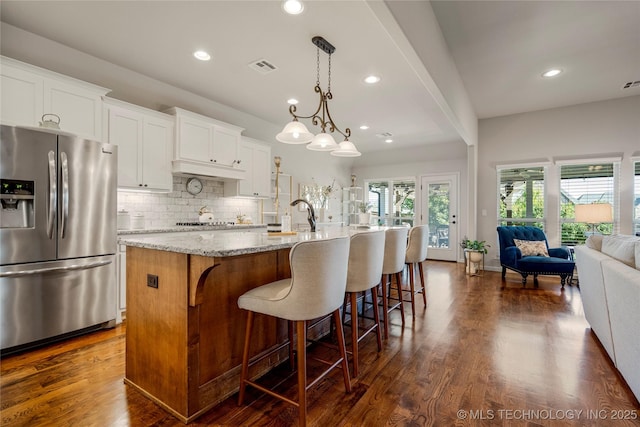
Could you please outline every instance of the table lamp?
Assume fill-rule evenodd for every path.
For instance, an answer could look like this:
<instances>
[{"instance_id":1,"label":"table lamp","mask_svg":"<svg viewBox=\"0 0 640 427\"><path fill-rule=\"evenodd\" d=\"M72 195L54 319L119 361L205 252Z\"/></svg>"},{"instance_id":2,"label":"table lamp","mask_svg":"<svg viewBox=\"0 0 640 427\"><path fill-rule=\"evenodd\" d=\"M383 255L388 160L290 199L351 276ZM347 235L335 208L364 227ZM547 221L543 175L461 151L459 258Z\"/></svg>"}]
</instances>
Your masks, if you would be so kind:
<instances>
[{"instance_id":1,"label":"table lamp","mask_svg":"<svg viewBox=\"0 0 640 427\"><path fill-rule=\"evenodd\" d=\"M613 221L612 214L612 206L608 203L596 203L592 204L579 204L575 205L575 222L586 223L592 226L592 234L595 234L595 226L604 223L610 223Z\"/></svg>"}]
</instances>

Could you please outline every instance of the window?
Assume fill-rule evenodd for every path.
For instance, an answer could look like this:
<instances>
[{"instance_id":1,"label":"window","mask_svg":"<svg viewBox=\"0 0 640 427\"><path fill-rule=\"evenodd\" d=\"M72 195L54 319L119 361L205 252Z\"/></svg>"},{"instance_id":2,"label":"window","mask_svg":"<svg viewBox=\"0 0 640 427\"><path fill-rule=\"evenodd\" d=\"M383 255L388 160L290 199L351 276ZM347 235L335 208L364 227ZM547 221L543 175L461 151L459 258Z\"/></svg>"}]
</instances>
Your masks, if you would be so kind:
<instances>
[{"instance_id":1,"label":"window","mask_svg":"<svg viewBox=\"0 0 640 427\"><path fill-rule=\"evenodd\" d=\"M634 174L634 192L633 209L634 233L638 236L640 236L640 161L636 161L634 164L635 173Z\"/></svg>"},{"instance_id":2,"label":"window","mask_svg":"<svg viewBox=\"0 0 640 427\"><path fill-rule=\"evenodd\" d=\"M498 168L499 199L498 214L498 224L502 226L529 225L544 229L545 213L544 185L546 168L542 166L529 166L513 168Z\"/></svg>"},{"instance_id":3,"label":"window","mask_svg":"<svg viewBox=\"0 0 640 427\"><path fill-rule=\"evenodd\" d=\"M412 226L414 222L415 212L414 204L415 200L415 179L377 180L366 181L365 186L367 193L367 201L373 205L372 214L378 216L380 222L387 225L399 225L406 224Z\"/></svg>"},{"instance_id":4,"label":"window","mask_svg":"<svg viewBox=\"0 0 640 427\"><path fill-rule=\"evenodd\" d=\"M560 210L561 244L566 245L574 245L584 243L588 235L593 231L605 234L612 234L615 222L591 224L575 222L575 206L579 204L610 203L613 209L613 218L616 218L617 198L617 179L619 166L619 162L599 162L579 164L560 164Z\"/></svg>"}]
</instances>

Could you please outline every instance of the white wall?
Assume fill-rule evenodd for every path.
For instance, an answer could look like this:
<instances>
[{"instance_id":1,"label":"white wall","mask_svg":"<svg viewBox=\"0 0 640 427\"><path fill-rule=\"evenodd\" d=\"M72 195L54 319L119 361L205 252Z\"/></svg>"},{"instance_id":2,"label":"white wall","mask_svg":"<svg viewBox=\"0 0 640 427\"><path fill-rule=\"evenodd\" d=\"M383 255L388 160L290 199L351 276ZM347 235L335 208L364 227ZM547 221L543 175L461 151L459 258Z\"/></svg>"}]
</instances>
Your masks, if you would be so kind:
<instances>
[{"instance_id":1,"label":"white wall","mask_svg":"<svg viewBox=\"0 0 640 427\"><path fill-rule=\"evenodd\" d=\"M326 153L312 152L300 146L289 146L276 141L275 136L286 123L274 124L224 105L191 92L177 88L133 71L108 62L42 37L14 27L3 22L0 28L0 52L6 56L47 69L108 88L112 90L108 96L158 111L174 106L179 107L235 125L245 128L244 135L263 141L271 145L273 156L280 155L282 159L282 172L293 175L293 186L297 196L298 182L315 182L322 185L329 185L334 178L342 185L349 185L352 160L346 159L339 159ZM306 213L295 211L293 222L306 222ZM150 198L154 201L163 200L169 203L174 197L167 199L151 194L146 200ZM224 204L229 202L217 201L224 213ZM209 195L213 198L221 197L218 193L213 192ZM341 212L338 205L336 212ZM207 202L214 204L212 199Z\"/></svg>"},{"instance_id":2,"label":"white wall","mask_svg":"<svg viewBox=\"0 0 640 427\"><path fill-rule=\"evenodd\" d=\"M633 174L631 157L640 155L640 95L624 98L481 120L479 124L478 167L478 238L492 243L487 264L499 267L496 229L497 223L497 184L496 165L545 161L550 162L549 173L550 177L557 177L557 168L553 162L560 159L622 156L620 183L620 233L632 234ZM558 222L559 210L559 188L547 186L547 222L545 226L550 245L557 246L560 241ZM484 209L487 216L481 215Z\"/></svg>"}]
</instances>

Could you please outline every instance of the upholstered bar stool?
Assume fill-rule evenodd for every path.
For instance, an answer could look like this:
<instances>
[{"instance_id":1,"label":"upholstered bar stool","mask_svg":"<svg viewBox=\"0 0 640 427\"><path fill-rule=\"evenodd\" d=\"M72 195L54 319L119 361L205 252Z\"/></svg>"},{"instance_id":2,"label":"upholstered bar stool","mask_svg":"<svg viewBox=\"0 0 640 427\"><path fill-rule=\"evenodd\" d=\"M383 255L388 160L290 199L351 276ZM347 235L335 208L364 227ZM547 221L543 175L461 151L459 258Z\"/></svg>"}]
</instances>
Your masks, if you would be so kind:
<instances>
[{"instance_id":1,"label":"upholstered bar stool","mask_svg":"<svg viewBox=\"0 0 640 427\"><path fill-rule=\"evenodd\" d=\"M385 230L354 234L351 238L348 267L348 273L346 289L347 299L351 306L351 323L353 370L353 376L357 377L359 372L358 367L358 343L371 332L376 331L378 351L382 351L382 344L378 306L378 286L381 277L384 257ZM368 328L367 327L359 337L359 327L357 304L357 298L360 293L366 294L367 289L371 291L373 304L374 324ZM364 294L363 307L366 296Z\"/></svg>"},{"instance_id":2,"label":"upholstered bar stool","mask_svg":"<svg viewBox=\"0 0 640 427\"><path fill-rule=\"evenodd\" d=\"M415 316L415 295L422 292L423 302L426 309L426 292L423 268L422 262L426 260L427 256L427 251L429 232L428 225L421 225L410 228L406 252L405 262L408 266L411 297L412 314ZM414 274L416 265L418 266L421 288L416 290L415 286L415 281Z\"/></svg>"},{"instance_id":3,"label":"upholstered bar stool","mask_svg":"<svg viewBox=\"0 0 640 427\"><path fill-rule=\"evenodd\" d=\"M383 321L385 338L388 338L389 320L389 313L395 309L399 309L401 313L402 324L403 328L405 323L404 310L402 299L402 273L404 269L407 245L408 227L396 227L385 230L385 237L384 256L381 279L381 288L383 307ZM392 282L391 278L395 275L398 295L397 302L389 307L389 299L392 299L390 294Z\"/></svg>"},{"instance_id":4,"label":"upholstered bar stool","mask_svg":"<svg viewBox=\"0 0 640 427\"><path fill-rule=\"evenodd\" d=\"M344 336L339 310L343 302L346 287L350 240L348 236L329 239L297 242L290 251L291 278L270 283L248 291L238 299L238 306L248 311L238 404L243 405L246 385L250 385L270 395L298 407L299 411L299 425L306 426L306 411L307 389L316 383L334 368L341 365L346 391L350 393L351 389ZM268 356L269 352L257 360L249 361L249 353L254 313L259 313L295 322L297 337L297 356L298 402L292 400L249 379L249 366ZM326 316L332 314L336 327L340 357L325 370L321 375L308 385L306 375L306 321ZM290 335L289 346L293 345Z\"/></svg>"}]
</instances>

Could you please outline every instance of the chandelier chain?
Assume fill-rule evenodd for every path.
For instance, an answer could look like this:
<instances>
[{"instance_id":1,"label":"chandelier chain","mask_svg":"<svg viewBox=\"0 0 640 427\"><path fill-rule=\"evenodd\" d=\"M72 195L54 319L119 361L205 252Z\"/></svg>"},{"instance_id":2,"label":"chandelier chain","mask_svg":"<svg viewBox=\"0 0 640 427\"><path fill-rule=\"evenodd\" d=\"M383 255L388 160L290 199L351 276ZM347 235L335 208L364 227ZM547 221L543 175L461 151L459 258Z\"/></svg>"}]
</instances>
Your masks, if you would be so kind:
<instances>
[{"instance_id":1,"label":"chandelier chain","mask_svg":"<svg viewBox=\"0 0 640 427\"><path fill-rule=\"evenodd\" d=\"M320 58L319 53L320 49L318 47L317 49L317 72L316 85L319 86L320 86L320 80L319 82L320 76Z\"/></svg>"},{"instance_id":2,"label":"chandelier chain","mask_svg":"<svg viewBox=\"0 0 640 427\"><path fill-rule=\"evenodd\" d=\"M331 93L331 54L329 54L328 57L328 83L327 92L330 93Z\"/></svg>"}]
</instances>

